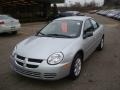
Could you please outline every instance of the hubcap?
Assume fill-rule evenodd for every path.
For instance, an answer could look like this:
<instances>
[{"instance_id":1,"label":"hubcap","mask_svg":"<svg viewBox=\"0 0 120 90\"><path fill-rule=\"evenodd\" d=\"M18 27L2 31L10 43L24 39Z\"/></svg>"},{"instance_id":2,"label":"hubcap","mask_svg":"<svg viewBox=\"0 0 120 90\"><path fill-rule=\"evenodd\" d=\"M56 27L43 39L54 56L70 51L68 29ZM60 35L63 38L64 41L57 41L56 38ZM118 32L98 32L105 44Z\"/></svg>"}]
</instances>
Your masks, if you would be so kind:
<instances>
[{"instance_id":1,"label":"hubcap","mask_svg":"<svg viewBox=\"0 0 120 90\"><path fill-rule=\"evenodd\" d=\"M80 58L78 58L75 63L75 64L74 68L75 66L74 71L75 76L78 76L80 74L81 68L81 62Z\"/></svg>"},{"instance_id":2,"label":"hubcap","mask_svg":"<svg viewBox=\"0 0 120 90\"><path fill-rule=\"evenodd\" d=\"M104 40L102 38L101 43L101 48L103 48L104 44Z\"/></svg>"}]
</instances>

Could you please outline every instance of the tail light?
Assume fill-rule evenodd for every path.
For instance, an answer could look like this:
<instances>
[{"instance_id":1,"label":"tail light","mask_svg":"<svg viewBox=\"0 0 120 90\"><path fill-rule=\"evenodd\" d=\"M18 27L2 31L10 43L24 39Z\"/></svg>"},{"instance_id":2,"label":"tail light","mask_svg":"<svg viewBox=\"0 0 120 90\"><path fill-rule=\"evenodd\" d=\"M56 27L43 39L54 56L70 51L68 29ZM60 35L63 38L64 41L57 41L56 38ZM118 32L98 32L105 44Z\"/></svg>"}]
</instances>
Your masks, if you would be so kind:
<instances>
[{"instance_id":1,"label":"tail light","mask_svg":"<svg viewBox=\"0 0 120 90\"><path fill-rule=\"evenodd\" d=\"M4 21L0 21L0 25L3 24L5 24Z\"/></svg>"}]
</instances>

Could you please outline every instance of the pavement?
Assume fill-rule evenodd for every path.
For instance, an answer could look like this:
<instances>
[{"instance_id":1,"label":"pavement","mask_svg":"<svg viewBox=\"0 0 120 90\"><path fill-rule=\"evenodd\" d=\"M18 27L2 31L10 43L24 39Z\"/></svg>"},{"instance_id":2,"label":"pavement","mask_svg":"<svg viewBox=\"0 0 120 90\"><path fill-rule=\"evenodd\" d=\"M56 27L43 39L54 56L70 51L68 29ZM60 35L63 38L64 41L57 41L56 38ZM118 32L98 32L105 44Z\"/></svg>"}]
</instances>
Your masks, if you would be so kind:
<instances>
[{"instance_id":1,"label":"pavement","mask_svg":"<svg viewBox=\"0 0 120 90\"><path fill-rule=\"evenodd\" d=\"M103 50L101 51L96 51L84 62L81 73L80 77L76 80L72 80L68 77L60 80L54 81L45 81L28 78L17 74L11 71L10 64L10 56L15 45L26 38L32 35L36 35L34 34L42 28L42 27L46 25L46 23L44 22L40 22L23 24L22 27L21 31L16 35L6 34L0 34L0 90L120 90L120 21L118 21L108 18L94 14L86 14L88 15L95 18L97 21L105 26L105 45Z\"/></svg>"}]
</instances>

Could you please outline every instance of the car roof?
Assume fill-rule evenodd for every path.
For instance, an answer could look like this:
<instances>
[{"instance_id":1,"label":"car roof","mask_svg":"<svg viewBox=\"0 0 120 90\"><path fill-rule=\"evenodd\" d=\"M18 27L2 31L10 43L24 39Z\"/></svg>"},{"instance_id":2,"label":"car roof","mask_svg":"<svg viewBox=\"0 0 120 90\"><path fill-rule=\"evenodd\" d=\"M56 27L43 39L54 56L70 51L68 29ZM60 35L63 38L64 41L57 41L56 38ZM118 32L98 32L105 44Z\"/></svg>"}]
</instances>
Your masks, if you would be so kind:
<instances>
[{"instance_id":1,"label":"car roof","mask_svg":"<svg viewBox=\"0 0 120 90\"><path fill-rule=\"evenodd\" d=\"M5 16L1 14L0 16Z\"/></svg>"},{"instance_id":2,"label":"car roof","mask_svg":"<svg viewBox=\"0 0 120 90\"><path fill-rule=\"evenodd\" d=\"M78 11L67 11L64 13L81 13Z\"/></svg>"},{"instance_id":3,"label":"car roof","mask_svg":"<svg viewBox=\"0 0 120 90\"><path fill-rule=\"evenodd\" d=\"M2 14L4 15L0 15L1 16L8 16L10 15L6 15Z\"/></svg>"},{"instance_id":4,"label":"car roof","mask_svg":"<svg viewBox=\"0 0 120 90\"><path fill-rule=\"evenodd\" d=\"M92 17L84 16L68 16L70 17L66 17L55 19L56 20L77 20L84 21L91 18Z\"/></svg>"},{"instance_id":5,"label":"car roof","mask_svg":"<svg viewBox=\"0 0 120 90\"><path fill-rule=\"evenodd\" d=\"M78 11L63 11L65 12L60 12L63 13L81 13Z\"/></svg>"}]
</instances>

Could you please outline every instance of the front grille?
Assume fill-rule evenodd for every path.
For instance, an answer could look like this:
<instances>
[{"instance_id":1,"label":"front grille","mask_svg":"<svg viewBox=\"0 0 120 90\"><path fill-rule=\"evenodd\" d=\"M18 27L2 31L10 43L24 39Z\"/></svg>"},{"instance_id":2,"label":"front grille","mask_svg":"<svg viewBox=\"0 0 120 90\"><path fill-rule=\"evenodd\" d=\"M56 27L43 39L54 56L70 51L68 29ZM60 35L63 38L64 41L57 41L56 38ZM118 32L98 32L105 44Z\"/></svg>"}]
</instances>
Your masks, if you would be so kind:
<instances>
[{"instance_id":1,"label":"front grille","mask_svg":"<svg viewBox=\"0 0 120 90\"><path fill-rule=\"evenodd\" d=\"M55 78L56 77L56 73L44 73L44 78Z\"/></svg>"},{"instance_id":2,"label":"front grille","mask_svg":"<svg viewBox=\"0 0 120 90\"><path fill-rule=\"evenodd\" d=\"M17 58L21 60L25 60L25 57L18 55L17 54Z\"/></svg>"},{"instance_id":3,"label":"front grille","mask_svg":"<svg viewBox=\"0 0 120 90\"><path fill-rule=\"evenodd\" d=\"M16 72L20 73L24 75L32 76L33 77L40 78L41 73L37 72L30 71L20 68L16 66L15 67Z\"/></svg>"},{"instance_id":4,"label":"front grille","mask_svg":"<svg viewBox=\"0 0 120 90\"><path fill-rule=\"evenodd\" d=\"M23 66L24 64L22 62L16 61L18 65Z\"/></svg>"},{"instance_id":5,"label":"front grille","mask_svg":"<svg viewBox=\"0 0 120 90\"><path fill-rule=\"evenodd\" d=\"M37 65L26 64L26 67L31 68L37 68L39 66ZM16 62L17 64L21 66L25 65L24 64L24 63L17 61Z\"/></svg>"},{"instance_id":6,"label":"front grille","mask_svg":"<svg viewBox=\"0 0 120 90\"><path fill-rule=\"evenodd\" d=\"M41 63L42 63L43 60L39 59L35 59L29 58L28 61L30 62Z\"/></svg>"},{"instance_id":7,"label":"front grille","mask_svg":"<svg viewBox=\"0 0 120 90\"><path fill-rule=\"evenodd\" d=\"M15 57L19 59L15 61L17 62L16 63L21 66L24 66L28 68L37 68L39 65L36 63L42 63L43 60L42 59L38 59L28 58L18 55ZM30 62L31 64L29 64ZM33 63L34 64L32 64L32 63ZM36 64L38 65L35 65Z\"/></svg>"},{"instance_id":8,"label":"front grille","mask_svg":"<svg viewBox=\"0 0 120 90\"><path fill-rule=\"evenodd\" d=\"M37 68L38 66L39 65L35 65L27 64L26 67L31 68Z\"/></svg>"}]
</instances>

